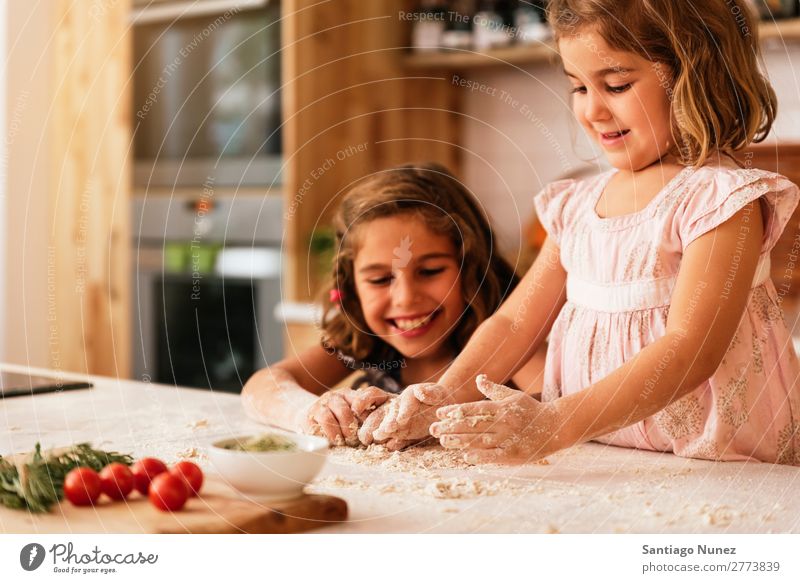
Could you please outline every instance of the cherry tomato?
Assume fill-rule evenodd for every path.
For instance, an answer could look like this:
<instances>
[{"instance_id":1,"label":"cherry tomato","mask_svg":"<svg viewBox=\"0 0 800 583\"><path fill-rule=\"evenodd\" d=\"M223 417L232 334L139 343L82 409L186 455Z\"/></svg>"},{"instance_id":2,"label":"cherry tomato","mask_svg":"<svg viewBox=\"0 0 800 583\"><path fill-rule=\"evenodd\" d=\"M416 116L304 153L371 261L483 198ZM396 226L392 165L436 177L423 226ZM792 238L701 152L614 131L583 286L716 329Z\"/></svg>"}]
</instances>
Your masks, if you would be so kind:
<instances>
[{"instance_id":1,"label":"cherry tomato","mask_svg":"<svg viewBox=\"0 0 800 583\"><path fill-rule=\"evenodd\" d=\"M195 464L189 461L180 461L174 465L170 472L184 480L189 490L190 496L196 496L199 492L203 483L204 476L202 470Z\"/></svg>"},{"instance_id":2,"label":"cherry tomato","mask_svg":"<svg viewBox=\"0 0 800 583\"><path fill-rule=\"evenodd\" d=\"M87 467L79 467L71 470L66 476L64 482L64 493L67 499L73 504L77 506L82 506L93 505L100 495L101 491L101 478L95 471Z\"/></svg>"},{"instance_id":3,"label":"cherry tomato","mask_svg":"<svg viewBox=\"0 0 800 583\"><path fill-rule=\"evenodd\" d=\"M148 489L151 481L158 475L167 471L167 466L161 461L155 458L146 457L137 461L132 467L135 488L143 495L148 495Z\"/></svg>"},{"instance_id":4,"label":"cherry tomato","mask_svg":"<svg viewBox=\"0 0 800 583\"><path fill-rule=\"evenodd\" d=\"M186 502L189 496L189 490L184 479L171 473L162 473L154 478L150 484L149 493L150 502L158 509L165 512L170 511L176 511L182 508Z\"/></svg>"},{"instance_id":5,"label":"cherry tomato","mask_svg":"<svg viewBox=\"0 0 800 583\"><path fill-rule=\"evenodd\" d=\"M104 467L99 474L101 480L102 492L111 499L118 500L124 499L134 488L134 476L130 469L125 465L121 463L115 462Z\"/></svg>"}]
</instances>

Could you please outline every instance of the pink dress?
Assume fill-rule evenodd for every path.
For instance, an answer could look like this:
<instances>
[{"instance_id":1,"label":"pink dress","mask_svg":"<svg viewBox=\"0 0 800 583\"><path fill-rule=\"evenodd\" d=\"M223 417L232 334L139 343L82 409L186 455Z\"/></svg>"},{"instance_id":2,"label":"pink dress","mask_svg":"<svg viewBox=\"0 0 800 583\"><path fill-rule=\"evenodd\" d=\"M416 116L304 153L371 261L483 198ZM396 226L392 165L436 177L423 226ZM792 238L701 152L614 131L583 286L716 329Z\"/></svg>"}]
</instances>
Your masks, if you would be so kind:
<instances>
[{"instance_id":1,"label":"pink dress","mask_svg":"<svg viewBox=\"0 0 800 583\"><path fill-rule=\"evenodd\" d=\"M665 333L670 302L684 248L695 239L720 225L751 201L760 198L766 226L759 262L745 312L721 365L708 381L650 418L597 439L607 444L670 452L686 457L725 460L757 460L800 465L800 387L796 383L800 367L780 305L779 295L769 275L769 253L778 240L800 199L798 188L781 175L754 169L740 169L731 162L728 166L685 168L639 212L606 218L599 217L594 208L615 169L583 181L564 180L552 183L534 198L536 213L551 239L559 246L562 265L567 273L567 300L552 328L546 360L543 399L550 400L582 390L608 375Z\"/></svg>"}]
</instances>

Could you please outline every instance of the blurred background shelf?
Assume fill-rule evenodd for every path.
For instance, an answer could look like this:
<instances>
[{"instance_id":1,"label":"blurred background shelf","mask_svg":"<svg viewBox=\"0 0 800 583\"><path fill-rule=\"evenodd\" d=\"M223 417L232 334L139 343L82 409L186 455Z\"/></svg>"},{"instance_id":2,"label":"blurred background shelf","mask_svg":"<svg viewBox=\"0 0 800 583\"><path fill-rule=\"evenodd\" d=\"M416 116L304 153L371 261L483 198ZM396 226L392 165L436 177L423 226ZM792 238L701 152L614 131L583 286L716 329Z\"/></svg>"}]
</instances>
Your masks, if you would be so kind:
<instances>
[{"instance_id":1,"label":"blurred background shelf","mask_svg":"<svg viewBox=\"0 0 800 583\"><path fill-rule=\"evenodd\" d=\"M548 42L528 45L514 45L481 52L467 49L444 49L406 54L403 58L403 63L408 69L423 70L458 70L505 65L522 66L556 62L556 52L554 43ZM759 23L759 33L762 41L777 42L800 42L800 18L790 19Z\"/></svg>"},{"instance_id":2,"label":"blurred background shelf","mask_svg":"<svg viewBox=\"0 0 800 583\"><path fill-rule=\"evenodd\" d=\"M482 52L465 49L445 49L409 54L404 57L404 64L411 69L467 69L471 68L504 65L527 65L541 63L551 63L556 61L556 51L554 43L543 43L532 45L518 45L494 49L486 52Z\"/></svg>"},{"instance_id":3,"label":"blurred background shelf","mask_svg":"<svg viewBox=\"0 0 800 583\"><path fill-rule=\"evenodd\" d=\"M800 18L791 18L793 19L778 20L770 22L761 22L759 25L759 32L761 40L773 40L796 41L800 40Z\"/></svg>"}]
</instances>

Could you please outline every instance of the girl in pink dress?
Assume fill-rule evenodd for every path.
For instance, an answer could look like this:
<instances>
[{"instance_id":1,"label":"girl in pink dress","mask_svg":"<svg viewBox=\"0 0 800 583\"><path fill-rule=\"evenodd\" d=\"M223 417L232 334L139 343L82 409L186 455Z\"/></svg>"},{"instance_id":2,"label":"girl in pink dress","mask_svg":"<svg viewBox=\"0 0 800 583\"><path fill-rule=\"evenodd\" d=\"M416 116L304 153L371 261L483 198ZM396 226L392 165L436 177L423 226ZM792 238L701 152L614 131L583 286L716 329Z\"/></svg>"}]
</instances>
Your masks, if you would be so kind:
<instances>
[{"instance_id":1,"label":"girl in pink dress","mask_svg":"<svg viewBox=\"0 0 800 583\"><path fill-rule=\"evenodd\" d=\"M416 436L424 427L446 447L464 449L470 462L534 459L587 440L714 460L755 460L800 465L800 367L770 274L770 253L798 205L799 188L778 174L739 166L731 154L768 134L776 112L775 93L759 70L757 30L742 2L727 0L552 0L550 13L565 71L571 82L574 115L614 168L586 181L560 181L549 185L533 202L549 236L535 264L497 313L480 326L461 354L435 385L417 385L403 394L396 416L385 418L374 438ZM549 331L543 403L501 385L532 355Z\"/></svg>"}]
</instances>

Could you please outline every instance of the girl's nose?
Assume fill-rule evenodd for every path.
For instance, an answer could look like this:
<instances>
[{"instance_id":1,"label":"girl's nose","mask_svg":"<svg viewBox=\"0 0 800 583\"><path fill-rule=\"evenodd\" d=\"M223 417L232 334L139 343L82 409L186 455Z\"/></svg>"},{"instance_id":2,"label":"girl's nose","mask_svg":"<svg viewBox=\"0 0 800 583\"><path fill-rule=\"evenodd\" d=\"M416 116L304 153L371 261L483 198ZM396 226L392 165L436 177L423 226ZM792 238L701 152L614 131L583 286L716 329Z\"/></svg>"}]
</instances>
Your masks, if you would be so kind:
<instances>
[{"instance_id":1,"label":"girl's nose","mask_svg":"<svg viewBox=\"0 0 800 583\"><path fill-rule=\"evenodd\" d=\"M400 306L412 306L416 298L416 287L412 278L401 272L401 273L396 276L392 284L392 300L395 305Z\"/></svg>"},{"instance_id":2,"label":"girl's nose","mask_svg":"<svg viewBox=\"0 0 800 583\"><path fill-rule=\"evenodd\" d=\"M610 112L605 97L598 92L590 89L587 94L584 101L585 105L584 115L588 121L604 121L610 119Z\"/></svg>"}]
</instances>

